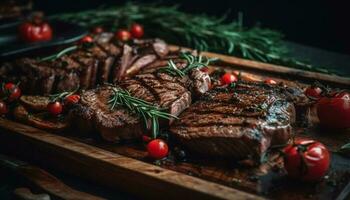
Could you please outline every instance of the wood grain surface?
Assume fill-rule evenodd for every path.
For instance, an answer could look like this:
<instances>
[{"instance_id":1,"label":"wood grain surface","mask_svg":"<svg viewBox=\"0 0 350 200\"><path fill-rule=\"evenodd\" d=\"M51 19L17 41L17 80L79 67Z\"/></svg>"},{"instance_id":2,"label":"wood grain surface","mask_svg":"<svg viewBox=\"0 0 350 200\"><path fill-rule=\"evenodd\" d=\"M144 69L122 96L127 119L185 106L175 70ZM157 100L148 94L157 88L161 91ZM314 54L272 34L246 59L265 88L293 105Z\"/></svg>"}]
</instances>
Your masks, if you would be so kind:
<instances>
[{"instance_id":1,"label":"wood grain surface","mask_svg":"<svg viewBox=\"0 0 350 200\"><path fill-rule=\"evenodd\" d=\"M220 65L232 65L247 70L251 70L269 73L299 80L303 80L308 82L313 81L319 81L336 86L345 87L350 87L350 77L342 77L337 75L331 74L327 74L302 70L300 69L291 68L283 66L266 63L259 62L226 55L208 52L201 52L201 56L202 55L213 58L217 58L223 63ZM172 51L176 51L180 49L189 50L189 48L179 47L171 44L170 48Z\"/></svg>"},{"instance_id":2,"label":"wood grain surface","mask_svg":"<svg viewBox=\"0 0 350 200\"><path fill-rule=\"evenodd\" d=\"M6 119L0 118L0 122L1 132L0 136L2 146L20 146L17 151L22 151L32 156L39 152L41 153L35 155L36 159L44 159L45 163L50 163L50 165L60 169L107 185L116 188L121 188L125 190L141 197L167 197L167 199L178 199L191 197L193 199L264 199L257 196L218 184L206 181L193 177L146 163L114 153L64 137L56 135L25 125L10 121Z\"/></svg>"}]
</instances>

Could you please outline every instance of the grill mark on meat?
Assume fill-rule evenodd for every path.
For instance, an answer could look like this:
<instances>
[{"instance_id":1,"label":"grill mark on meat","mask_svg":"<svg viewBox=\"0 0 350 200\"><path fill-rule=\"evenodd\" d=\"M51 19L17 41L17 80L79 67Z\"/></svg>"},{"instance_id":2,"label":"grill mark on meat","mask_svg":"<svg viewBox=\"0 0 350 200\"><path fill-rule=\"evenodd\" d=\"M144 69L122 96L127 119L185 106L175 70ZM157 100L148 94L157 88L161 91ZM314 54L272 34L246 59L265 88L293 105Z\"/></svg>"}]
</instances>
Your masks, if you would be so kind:
<instances>
[{"instance_id":1,"label":"grill mark on meat","mask_svg":"<svg viewBox=\"0 0 350 200\"><path fill-rule=\"evenodd\" d=\"M175 83L181 85L182 88L186 88L187 90L188 86L185 82L187 81L183 80L178 79L180 78L174 77L173 77L165 73L160 73L156 72L154 73L153 73L157 78L165 82Z\"/></svg>"},{"instance_id":2,"label":"grill mark on meat","mask_svg":"<svg viewBox=\"0 0 350 200\"><path fill-rule=\"evenodd\" d=\"M156 101L157 102L159 103L161 99L160 96L159 92L158 94L157 91L144 80L141 78L137 76L135 76L134 79L140 82L144 88L146 88L154 97Z\"/></svg>"},{"instance_id":3,"label":"grill mark on meat","mask_svg":"<svg viewBox=\"0 0 350 200\"><path fill-rule=\"evenodd\" d=\"M123 88L128 90L131 94L137 98L140 98L145 100L146 101L151 102L155 102L157 101L154 95L147 87L142 84L142 82L137 79L133 79L128 79L119 84L119 86Z\"/></svg>"},{"instance_id":4,"label":"grill mark on meat","mask_svg":"<svg viewBox=\"0 0 350 200\"><path fill-rule=\"evenodd\" d=\"M225 157L233 159L240 159L251 158L258 162L265 151L272 145L284 144L288 140L292 133L291 126L294 122L295 112L293 104L287 99L289 95L285 89L280 86L271 87L253 83L237 83L236 87L232 89L226 88L217 88L203 95L201 99L195 103L181 114L178 119L171 125L170 130L171 134L182 144L187 148L194 153L210 156L219 157Z\"/></svg>"}]
</instances>

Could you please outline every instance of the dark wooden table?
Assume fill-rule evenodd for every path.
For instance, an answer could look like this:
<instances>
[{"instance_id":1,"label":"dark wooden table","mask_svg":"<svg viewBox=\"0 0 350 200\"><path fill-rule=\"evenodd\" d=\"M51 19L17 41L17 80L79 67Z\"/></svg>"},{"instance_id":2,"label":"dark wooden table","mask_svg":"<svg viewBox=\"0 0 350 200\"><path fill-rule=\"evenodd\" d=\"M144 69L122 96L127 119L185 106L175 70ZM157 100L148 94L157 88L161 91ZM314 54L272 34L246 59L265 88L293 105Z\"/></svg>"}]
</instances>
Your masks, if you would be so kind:
<instances>
[{"instance_id":1,"label":"dark wooden table","mask_svg":"<svg viewBox=\"0 0 350 200\"><path fill-rule=\"evenodd\" d=\"M341 73L342 75L350 76L350 55L344 55L323 50L306 46L288 42L287 44L291 51L291 55L299 59L305 60L309 60L313 64L321 66L326 66ZM78 190L93 194L107 199L136 199L136 197L131 194L127 194L122 191L118 191L109 189L88 181L69 175L63 173L58 171L52 170L44 166L40 166L61 180L66 184ZM10 176L8 177L3 176L3 172L0 168L0 199L4 200L12 198L10 197L14 189L21 186L16 179Z\"/></svg>"}]
</instances>

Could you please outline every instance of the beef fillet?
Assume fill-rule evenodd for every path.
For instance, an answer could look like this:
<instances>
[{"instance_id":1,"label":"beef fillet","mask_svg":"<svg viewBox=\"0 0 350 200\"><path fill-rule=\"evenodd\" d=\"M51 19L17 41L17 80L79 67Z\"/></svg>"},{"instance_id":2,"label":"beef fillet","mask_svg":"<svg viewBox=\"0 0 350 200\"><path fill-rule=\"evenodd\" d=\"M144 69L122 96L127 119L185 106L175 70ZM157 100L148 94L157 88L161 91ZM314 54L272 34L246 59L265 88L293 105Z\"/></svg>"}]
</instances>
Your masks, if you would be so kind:
<instances>
[{"instance_id":1,"label":"beef fillet","mask_svg":"<svg viewBox=\"0 0 350 200\"><path fill-rule=\"evenodd\" d=\"M139 117L122 107L118 107L111 111L107 102L113 93L111 86L107 85L91 90L86 91L81 94L81 102L72 110L71 115L76 121L75 123L81 132L92 132L97 131L105 140L113 142L123 139L130 139L139 137L143 133L145 133L144 126L144 122ZM151 103L172 115L177 116L190 105L192 100L191 87L194 87L193 80L191 77L174 77L165 73L156 72L148 74L140 74L117 83L118 86L128 91L133 96ZM173 120L163 120L159 122L162 127L166 127ZM200 86L203 88L208 88L208 86ZM202 83L207 85L207 82Z\"/></svg>"},{"instance_id":2,"label":"beef fillet","mask_svg":"<svg viewBox=\"0 0 350 200\"><path fill-rule=\"evenodd\" d=\"M292 135L292 125L295 121L295 110L292 98L293 94L285 88L281 86L273 86L257 83L247 83L241 82L233 88L218 88L208 92L201 97L200 100L193 104L179 116L179 119L174 122L170 128L171 135L174 137L190 151L197 154L218 158L245 159L247 158L259 161L262 156L271 145L285 144Z\"/></svg>"}]
</instances>

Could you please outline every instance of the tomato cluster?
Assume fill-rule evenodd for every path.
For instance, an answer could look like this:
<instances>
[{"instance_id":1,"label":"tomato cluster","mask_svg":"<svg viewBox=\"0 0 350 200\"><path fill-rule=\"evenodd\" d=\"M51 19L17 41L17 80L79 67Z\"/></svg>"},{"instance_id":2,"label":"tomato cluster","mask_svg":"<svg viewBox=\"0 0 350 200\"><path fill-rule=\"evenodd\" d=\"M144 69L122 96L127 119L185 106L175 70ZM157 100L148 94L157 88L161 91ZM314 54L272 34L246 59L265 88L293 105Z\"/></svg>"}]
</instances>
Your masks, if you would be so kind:
<instances>
[{"instance_id":1,"label":"tomato cluster","mask_svg":"<svg viewBox=\"0 0 350 200\"><path fill-rule=\"evenodd\" d=\"M79 102L80 100L80 96L76 94L72 94L68 95L50 102L47 106L47 110L51 115L56 116L60 115L63 111L64 106L70 106L75 104Z\"/></svg>"},{"instance_id":2,"label":"tomato cluster","mask_svg":"<svg viewBox=\"0 0 350 200\"><path fill-rule=\"evenodd\" d=\"M130 28L130 30L122 29L118 30L115 35L115 37L119 40L123 42L127 42L128 41L132 38L136 38L137 39L142 38L144 34L144 29L142 25L134 23Z\"/></svg>"},{"instance_id":3,"label":"tomato cluster","mask_svg":"<svg viewBox=\"0 0 350 200\"><path fill-rule=\"evenodd\" d=\"M2 84L0 94L0 115L2 115L7 114L9 110L8 105L14 102L19 99L21 95L21 91L18 85L19 84L16 84L9 82L10 83Z\"/></svg>"}]
</instances>

